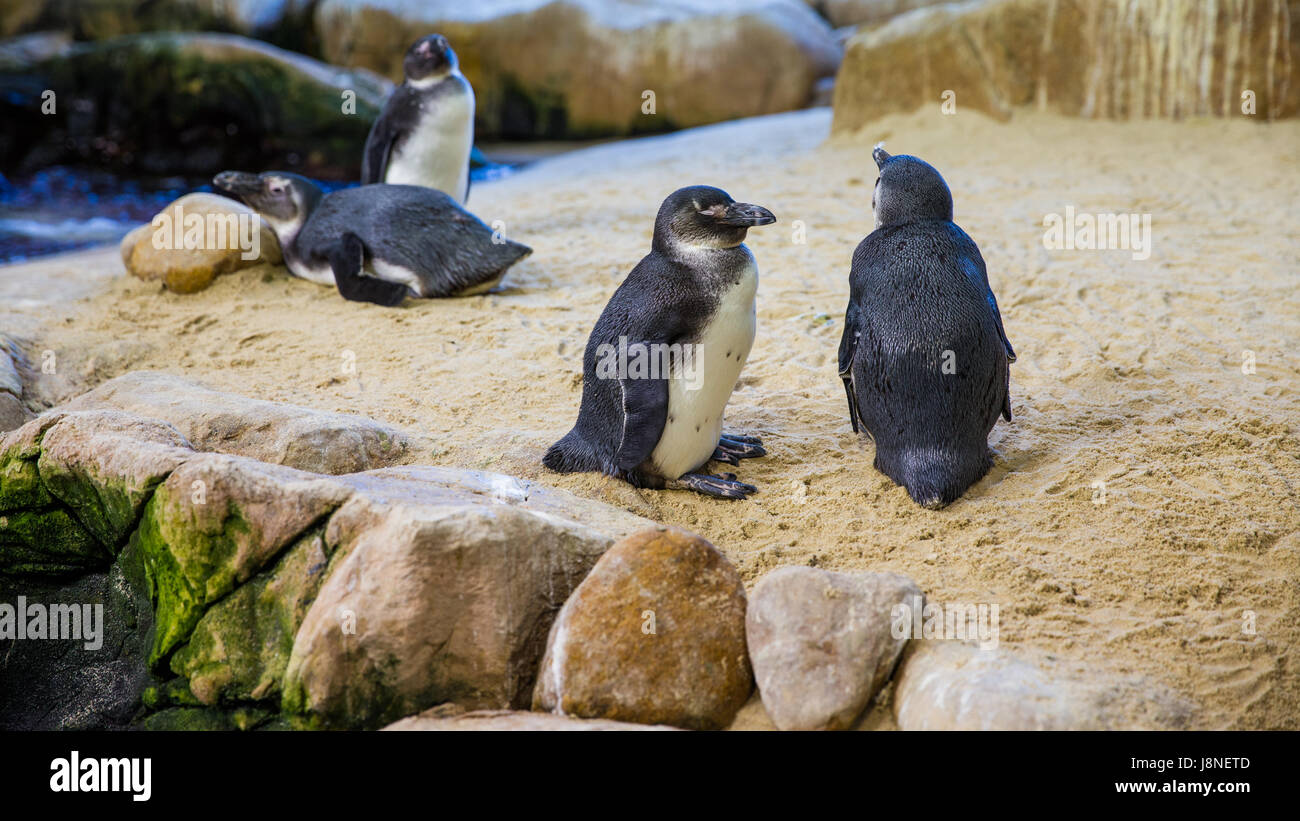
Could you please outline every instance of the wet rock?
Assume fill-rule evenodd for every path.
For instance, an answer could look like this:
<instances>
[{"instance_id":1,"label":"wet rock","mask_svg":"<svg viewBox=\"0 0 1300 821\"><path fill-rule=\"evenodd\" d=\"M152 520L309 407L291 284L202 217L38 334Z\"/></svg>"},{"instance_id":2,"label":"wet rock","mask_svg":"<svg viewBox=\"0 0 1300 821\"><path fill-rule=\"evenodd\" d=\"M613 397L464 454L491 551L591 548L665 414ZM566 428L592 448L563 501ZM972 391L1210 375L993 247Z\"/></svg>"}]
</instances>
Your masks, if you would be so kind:
<instances>
[{"instance_id":1,"label":"wet rock","mask_svg":"<svg viewBox=\"0 0 1300 821\"><path fill-rule=\"evenodd\" d=\"M109 381L63 406L66 410L113 408L172 423L199 450L230 453L319 473L338 474L362 471L390 464L406 453L407 439L402 432L365 417L325 412L213 390L175 376L159 372L135 371Z\"/></svg>"},{"instance_id":2,"label":"wet rock","mask_svg":"<svg viewBox=\"0 0 1300 821\"><path fill-rule=\"evenodd\" d=\"M285 679L283 709L287 714L310 714L324 726L379 727L439 703L451 701L469 708L526 707L549 627L563 602L614 539L649 522L596 503L498 475L467 472L463 488L450 481L454 472L430 470L426 484L413 469L345 477L354 494L329 520L325 540L334 553L329 574L297 635Z\"/></svg>"},{"instance_id":3,"label":"wet rock","mask_svg":"<svg viewBox=\"0 0 1300 821\"><path fill-rule=\"evenodd\" d=\"M160 281L172 292L187 294L206 289L217 276L257 264L280 264L282 257L278 242L273 232L249 207L225 197L203 193L193 193L182 197L165 207L149 224L140 226L123 238L120 245L124 265L131 274L145 281ZM203 226L201 234L196 232L185 238L194 223Z\"/></svg>"},{"instance_id":4,"label":"wet rock","mask_svg":"<svg viewBox=\"0 0 1300 821\"><path fill-rule=\"evenodd\" d=\"M853 133L885 114L940 105L943 92L952 91L957 113L968 109L1006 120L1017 105L1085 117L1115 118L1208 116L1241 117L1242 92L1247 86L1255 93L1256 118L1294 117L1300 108L1300 43L1287 36L1291 24L1286 3L1258 9L1246 5L1107 0L997 0L936 6L899 16L879 28L861 31L849 41L835 88L833 130Z\"/></svg>"},{"instance_id":5,"label":"wet rock","mask_svg":"<svg viewBox=\"0 0 1300 821\"><path fill-rule=\"evenodd\" d=\"M1073 672L1047 658L1036 663L1018 657L1003 648L983 650L965 643L938 641L913 641L899 671L894 696L895 717L901 730L1142 730L1186 728L1195 706L1161 684L1139 679L1108 675L1095 668Z\"/></svg>"},{"instance_id":6,"label":"wet rock","mask_svg":"<svg viewBox=\"0 0 1300 821\"><path fill-rule=\"evenodd\" d=\"M745 645L745 590L736 569L710 543L688 531L660 526L637 532L609 549L566 603L550 632L532 707L569 716L670 725L693 729L719 729L728 725L752 691L753 679Z\"/></svg>"},{"instance_id":7,"label":"wet rock","mask_svg":"<svg viewBox=\"0 0 1300 821\"><path fill-rule=\"evenodd\" d=\"M235 35L160 33L132 35L74 45L65 52L20 66L9 64L2 79L11 90L0 103L7 126L3 136L5 155L19 173L58 164L95 165L126 174L210 176L214 169L281 169L335 179L356 178L360 171L361 147L392 85L368 71L340 69L259 41ZM47 89L55 92L55 112L42 113L43 93Z\"/></svg>"},{"instance_id":8,"label":"wet rock","mask_svg":"<svg viewBox=\"0 0 1300 821\"><path fill-rule=\"evenodd\" d=\"M403 0L323 0L314 16L324 58L333 63L371 68L397 81L401 76L401 57L411 42L433 30L447 35L476 94L478 133L509 138L568 137L624 134L693 126L806 106L817 79L835 74L841 52L828 24L799 0L759 0L755 2L684 0L668 4L597 0L481 0L473 4ZM646 90L654 92L653 113L646 113Z\"/></svg>"},{"instance_id":9,"label":"wet rock","mask_svg":"<svg viewBox=\"0 0 1300 821\"><path fill-rule=\"evenodd\" d=\"M746 631L749 653L764 707L778 728L785 730L847 729L888 679L908 641L891 636L893 606L922 600L921 590L910 578L894 573L838 573L803 567L786 567L765 575L751 591L746 619Z\"/></svg>"},{"instance_id":10,"label":"wet rock","mask_svg":"<svg viewBox=\"0 0 1300 821\"><path fill-rule=\"evenodd\" d=\"M190 635L208 607L267 567L288 545L341 504L351 491L336 479L229 455L207 453L194 456L168 476L153 494L133 539L140 545L155 602L156 636L149 658L150 665L157 664ZM299 577L295 583L284 580L281 589L306 586L300 577L314 562L304 558L305 565L285 572ZM213 617L235 622L241 613L234 612ZM292 613L300 604L287 600L283 603ZM195 655L201 664L207 651L197 650ZM286 618L282 612L266 618ZM256 589L247 593L256 599Z\"/></svg>"},{"instance_id":11,"label":"wet rock","mask_svg":"<svg viewBox=\"0 0 1300 821\"><path fill-rule=\"evenodd\" d=\"M456 715L440 715L436 709L405 718L384 727L384 731L671 731L677 728L660 725L648 725L597 719L575 719L553 714L526 711L494 710L474 711Z\"/></svg>"}]
</instances>

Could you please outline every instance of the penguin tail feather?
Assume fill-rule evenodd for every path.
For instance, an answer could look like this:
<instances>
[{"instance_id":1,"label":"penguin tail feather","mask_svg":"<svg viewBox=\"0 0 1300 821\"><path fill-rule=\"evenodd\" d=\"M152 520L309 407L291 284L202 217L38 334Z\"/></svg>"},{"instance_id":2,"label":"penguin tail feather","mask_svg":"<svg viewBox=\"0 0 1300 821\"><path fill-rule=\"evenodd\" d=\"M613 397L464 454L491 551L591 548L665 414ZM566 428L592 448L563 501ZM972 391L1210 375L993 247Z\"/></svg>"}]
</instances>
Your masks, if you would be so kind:
<instances>
[{"instance_id":1,"label":"penguin tail feather","mask_svg":"<svg viewBox=\"0 0 1300 821\"><path fill-rule=\"evenodd\" d=\"M542 460L544 465L551 470L562 473L582 472L600 469L600 464L583 439L578 435L576 430L572 430L548 449Z\"/></svg>"},{"instance_id":2,"label":"penguin tail feather","mask_svg":"<svg viewBox=\"0 0 1300 821\"><path fill-rule=\"evenodd\" d=\"M921 449L906 452L890 466L891 470L882 470L906 489L910 497L920 506L930 510L942 509L958 499L965 491L985 474L991 466L991 460L986 451L974 460L944 449Z\"/></svg>"}]
</instances>

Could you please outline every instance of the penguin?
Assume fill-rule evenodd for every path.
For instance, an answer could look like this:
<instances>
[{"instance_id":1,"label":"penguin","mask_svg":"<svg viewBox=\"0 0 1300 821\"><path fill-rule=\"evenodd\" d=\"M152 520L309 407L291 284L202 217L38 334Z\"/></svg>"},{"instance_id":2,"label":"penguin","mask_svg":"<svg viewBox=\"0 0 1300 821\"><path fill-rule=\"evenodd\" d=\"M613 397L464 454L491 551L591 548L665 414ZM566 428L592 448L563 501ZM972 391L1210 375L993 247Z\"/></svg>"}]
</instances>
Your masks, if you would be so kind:
<instances>
[{"instance_id":1,"label":"penguin","mask_svg":"<svg viewBox=\"0 0 1300 821\"><path fill-rule=\"evenodd\" d=\"M874 467L905 488L913 501L929 509L940 509L957 499L992 467L986 439L1000 415L1011 422L1009 366L1017 357L1006 335L997 301L989 285L985 264L976 243L953 222L953 200L947 183L935 168L914 156L888 154L879 144L872 153L880 171L872 199L877 227L858 246L852 258L849 299L838 359L854 433L862 427L875 442Z\"/></svg>"},{"instance_id":2,"label":"penguin","mask_svg":"<svg viewBox=\"0 0 1300 821\"><path fill-rule=\"evenodd\" d=\"M470 185L469 168L474 132L475 97L471 86L459 69L458 59L445 37L433 33L417 41L409 48L403 63L405 79L389 98L368 135L363 156L361 184L381 183L419 185L443 191L462 205L467 201Z\"/></svg>"},{"instance_id":3,"label":"penguin","mask_svg":"<svg viewBox=\"0 0 1300 821\"><path fill-rule=\"evenodd\" d=\"M336 286L345 299L395 307L408 296L437 297L478 294L495 287L509 267L531 253L530 247L494 236L492 230L443 192L420 186L378 184L342 189L326 194L310 180L288 172L273 171L257 174L227 170L214 178L214 187L252 207L269 225L279 241L286 264L292 274L317 283Z\"/></svg>"},{"instance_id":4,"label":"penguin","mask_svg":"<svg viewBox=\"0 0 1300 821\"><path fill-rule=\"evenodd\" d=\"M758 272L754 257L744 243L749 228L775 223L776 218L764 207L734 201L725 191L705 185L680 188L665 199L656 216L651 251L631 271L608 302L589 337L583 356L583 389L577 422L570 432L548 449L542 463L558 472L598 471L647 489L689 489L718 498L745 499L758 488L737 480L734 474L710 475L700 471L710 460L730 464L767 454L759 438L722 433L723 413L753 343L756 327L755 306ZM656 370L609 367L615 350L654 355L675 350L680 352L675 361Z\"/></svg>"}]
</instances>

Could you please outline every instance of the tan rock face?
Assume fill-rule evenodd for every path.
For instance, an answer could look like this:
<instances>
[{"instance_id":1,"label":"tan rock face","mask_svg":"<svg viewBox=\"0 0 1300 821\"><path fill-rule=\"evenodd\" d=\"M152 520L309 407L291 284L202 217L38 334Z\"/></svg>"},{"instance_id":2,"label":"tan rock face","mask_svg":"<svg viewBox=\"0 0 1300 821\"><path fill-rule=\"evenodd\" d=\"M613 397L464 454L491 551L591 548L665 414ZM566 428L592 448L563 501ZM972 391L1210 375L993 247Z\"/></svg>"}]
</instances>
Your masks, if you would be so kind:
<instances>
[{"instance_id":1,"label":"tan rock face","mask_svg":"<svg viewBox=\"0 0 1300 821\"><path fill-rule=\"evenodd\" d=\"M605 0L479 0L473 4L450 0L324 0L316 12L316 26L325 59L331 63L369 68L400 81L402 56L412 41L433 31L447 35L476 94L480 134L522 137L596 136L690 126L799 108L809 103L816 79L834 74L841 54L830 27L800 0L683 0L662 4ZM646 90L654 92L654 113L644 112Z\"/></svg>"},{"instance_id":2,"label":"tan rock face","mask_svg":"<svg viewBox=\"0 0 1300 821\"><path fill-rule=\"evenodd\" d=\"M894 709L900 730L1056 730L1177 729L1186 727L1195 707L1163 686L1147 681L1106 675L1092 668L1085 675L1038 664L1019 658L1005 648L985 650L956 641L913 641L895 678Z\"/></svg>"},{"instance_id":3,"label":"tan rock face","mask_svg":"<svg viewBox=\"0 0 1300 821\"><path fill-rule=\"evenodd\" d=\"M717 729L727 726L753 690L753 679L745 645L745 594L739 574L719 551L702 538L683 530L661 526L638 532L610 548L564 606L550 633L532 707L571 716L670 725L693 729Z\"/></svg>"},{"instance_id":4,"label":"tan rock face","mask_svg":"<svg viewBox=\"0 0 1300 821\"><path fill-rule=\"evenodd\" d=\"M833 131L854 132L883 115L933 105L938 115L943 93L952 90L957 113L966 108L1005 120L1016 105L1086 117L1116 118L1209 116L1242 117L1243 92L1250 89L1259 120L1295 116L1300 107L1300 39L1289 35L1300 4L1227 4L1196 0L1165 2L1158 0L999 0L938 6L893 18L884 26L857 34L849 41L835 87Z\"/></svg>"},{"instance_id":5,"label":"tan rock face","mask_svg":"<svg viewBox=\"0 0 1300 821\"><path fill-rule=\"evenodd\" d=\"M950 2L952 0L822 0L820 5L826 18L836 27L879 24L903 13L919 8Z\"/></svg>"},{"instance_id":6,"label":"tan rock face","mask_svg":"<svg viewBox=\"0 0 1300 821\"><path fill-rule=\"evenodd\" d=\"M193 293L208 287L216 276L261 263L277 264L282 261L281 250L274 234L251 209L241 203L215 194L193 193L181 197L159 212L150 224L135 229L122 240L120 247L124 263L130 273L143 280L161 280L169 290L179 293ZM253 255L255 241L257 254ZM191 224L200 226L196 231Z\"/></svg>"},{"instance_id":7,"label":"tan rock face","mask_svg":"<svg viewBox=\"0 0 1300 821\"><path fill-rule=\"evenodd\" d=\"M384 727L385 731L642 731L672 731L677 728L660 725L649 725L594 719L575 719L552 714L524 711L495 710L475 711L457 715L442 715L435 709L416 716L411 716Z\"/></svg>"},{"instance_id":8,"label":"tan rock face","mask_svg":"<svg viewBox=\"0 0 1300 821\"><path fill-rule=\"evenodd\" d=\"M585 512L621 520L618 530L626 533L648 522L556 491L547 492L499 475L468 476L468 487L455 490L445 472L441 483L379 473L347 478L355 493L330 519L325 537L334 552L328 577L296 637L285 681L284 708L289 713L313 713L327 726L377 727L447 700L471 708L526 707L551 623L564 601L615 538L586 524ZM500 493L482 493L495 485Z\"/></svg>"},{"instance_id":9,"label":"tan rock face","mask_svg":"<svg viewBox=\"0 0 1300 821\"><path fill-rule=\"evenodd\" d=\"M66 504L108 550L115 551L134 527L146 502L157 485L179 466L195 455L188 441L170 424L114 411L67 412L44 434L38 466L42 483L56 497Z\"/></svg>"},{"instance_id":10,"label":"tan rock face","mask_svg":"<svg viewBox=\"0 0 1300 821\"><path fill-rule=\"evenodd\" d=\"M319 473L338 474L362 471L392 463L406 452L406 436L399 431L363 416L330 413L216 391L163 372L132 372L105 383L65 405L66 409L112 408L170 422L178 428L197 449L230 453Z\"/></svg>"},{"instance_id":11,"label":"tan rock face","mask_svg":"<svg viewBox=\"0 0 1300 821\"><path fill-rule=\"evenodd\" d=\"M892 611L896 604L923 602L922 592L912 579L893 573L838 573L803 567L778 568L762 578L750 594L746 622L749 653L765 709L778 728L785 730L847 729L891 674L908 640L891 636Z\"/></svg>"}]
</instances>

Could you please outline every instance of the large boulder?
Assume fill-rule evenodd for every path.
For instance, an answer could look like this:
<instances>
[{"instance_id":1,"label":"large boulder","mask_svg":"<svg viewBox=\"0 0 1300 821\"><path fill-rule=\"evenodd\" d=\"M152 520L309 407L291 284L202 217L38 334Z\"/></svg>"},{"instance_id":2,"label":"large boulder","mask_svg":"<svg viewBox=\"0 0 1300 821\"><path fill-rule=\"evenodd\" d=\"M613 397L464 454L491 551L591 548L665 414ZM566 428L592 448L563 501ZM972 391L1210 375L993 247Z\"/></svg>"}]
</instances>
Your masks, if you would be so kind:
<instances>
[{"instance_id":1,"label":"large boulder","mask_svg":"<svg viewBox=\"0 0 1300 821\"><path fill-rule=\"evenodd\" d=\"M213 390L184 379L162 372L135 371L109 381L63 406L67 410L111 408L166 421L177 427L198 450L224 452L319 473L338 474L362 471L390 464L406 454L407 438L400 431L365 417L325 412Z\"/></svg>"},{"instance_id":2,"label":"large boulder","mask_svg":"<svg viewBox=\"0 0 1300 821\"><path fill-rule=\"evenodd\" d=\"M745 644L746 595L738 572L712 544L682 529L659 526L633 534L610 549L565 604L550 633L533 701L533 708L570 716L670 725L691 729L721 729L730 723L753 689L753 679Z\"/></svg>"},{"instance_id":3,"label":"large boulder","mask_svg":"<svg viewBox=\"0 0 1300 821\"><path fill-rule=\"evenodd\" d=\"M303 25L302 13L311 4L288 0L120 0L95 0L88 2L73 0L8 0L0 11L0 37L40 27L68 30L81 39L102 39L146 31L179 29L233 32L275 40L290 39L286 28Z\"/></svg>"},{"instance_id":4,"label":"large boulder","mask_svg":"<svg viewBox=\"0 0 1300 821\"><path fill-rule=\"evenodd\" d=\"M106 566L118 552L141 516L142 508L158 483L193 453L183 436L168 424L121 413L103 410L71 413L53 412L32 420L0 440L0 572L56 574Z\"/></svg>"},{"instance_id":5,"label":"large boulder","mask_svg":"<svg viewBox=\"0 0 1300 821\"><path fill-rule=\"evenodd\" d=\"M938 113L944 91L953 91L956 111L972 110L1005 120L1018 105L1085 117L1116 118L1208 116L1242 117L1242 91L1252 90L1259 120L1294 116L1300 108L1300 39L1290 32L1300 21L1300 3L1256 5L1201 2L1172 4L1157 0L976 0L921 9L896 17L880 28L861 31L849 41L834 91L834 132L854 132L883 115L933 105Z\"/></svg>"},{"instance_id":6,"label":"large boulder","mask_svg":"<svg viewBox=\"0 0 1300 821\"><path fill-rule=\"evenodd\" d=\"M1047 659L1035 664L1001 648L985 649L953 641L914 641L904 659L894 693L895 718L903 730L1116 730L1182 729L1186 727L1195 707L1167 688L1149 681L1106 675L1093 668L1086 676L1064 669L1064 665Z\"/></svg>"},{"instance_id":7,"label":"large boulder","mask_svg":"<svg viewBox=\"0 0 1300 821\"><path fill-rule=\"evenodd\" d=\"M384 731L547 731L669 731L677 729L662 725L648 725L597 719L576 719L552 714L527 711L493 710L474 711L456 715L443 715L435 708L420 714L405 718L384 727Z\"/></svg>"},{"instance_id":8,"label":"large boulder","mask_svg":"<svg viewBox=\"0 0 1300 821\"><path fill-rule=\"evenodd\" d=\"M333 555L328 576L297 634L285 679L282 709L289 714L309 714L323 726L377 727L448 700L469 708L527 707L550 624L563 602L614 540L650 522L596 503L499 475L463 472L464 485L453 481L453 471L410 469L345 477L354 494L329 520L325 538Z\"/></svg>"},{"instance_id":9,"label":"large boulder","mask_svg":"<svg viewBox=\"0 0 1300 821\"><path fill-rule=\"evenodd\" d=\"M139 544L155 602L156 634L148 662L158 664L179 644L188 639L207 608L258 573L309 528L347 500L351 489L337 479L230 455L208 453L195 455L168 476L152 495L134 539ZM305 582L295 580L279 586L302 588Z\"/></svg>"},{"instance_id":10,"label":"large boulder","mask_svg":"<svg viewBox=\"0 0 1300 821\"><path fill-rule=\"evenodd\" d=\"M123 262L129 273L145 281L161 281L168 290L185 294L197 292L209 286L216 276L258 264L279 264L283 259L276 235L251 208L226 197L204 193L191 193L169 204L147 224L134 229L122 239L120 246ZM203 226L202 234L190 234L186 222ZM181 241L177 243L177 224L180 228Z\"/></svg>"},{"instance_id":11,"label":"large boulder","mask_svg":"<svg viewBox=\"0 0 1300 821\"><path fill-rule=\"evenodd\" d=\"M476 91L478 133L507 138L552 138L623 134L679 128L807 106L817 80L834 74L842 53L830 27L800 0L682 0L669 4L614 0L481 0L472 4L446 0L323 0L316 12L316 29L324 59L332 63L369 68L400 81L403 55L412 41L435 30L447 36L460 57L462 69ZM655 92L654 114L643 113L643 91Z\"/></svg>"},{"instance_id":12,"label":"large boulder","mask_svg":"<svg viewBox=\"0 0 1300 821\"><path fill-rule=\"evenodd\" d=\"M786 567L767 573L751 591L745 626L749 652L764 707L776 726L783 730L847 729L889 678L908 640L891 635L894 606L923 601L919 587L910 578L894 573L837 573L805 567Z\"/></svg>"},{"instance_id":13,"label":"large boulder","mask_svg":"<svg viewBox=\"0 0 1300 821\"><path fill-rule=\"evenodd\" d=\"M97 165L130 174L206 176L223 167L259 171L272 167L338 179L356 178L367 133L392 87L387 81L364 70L344 70L236 34L137 34L69 47L66 52L23 66L5 66L0 83L11 90L0 102L0 146L18 172L60 164ZM42 112L46 89L55 92L53 113Z\"/></svg>"}]
</instances>

